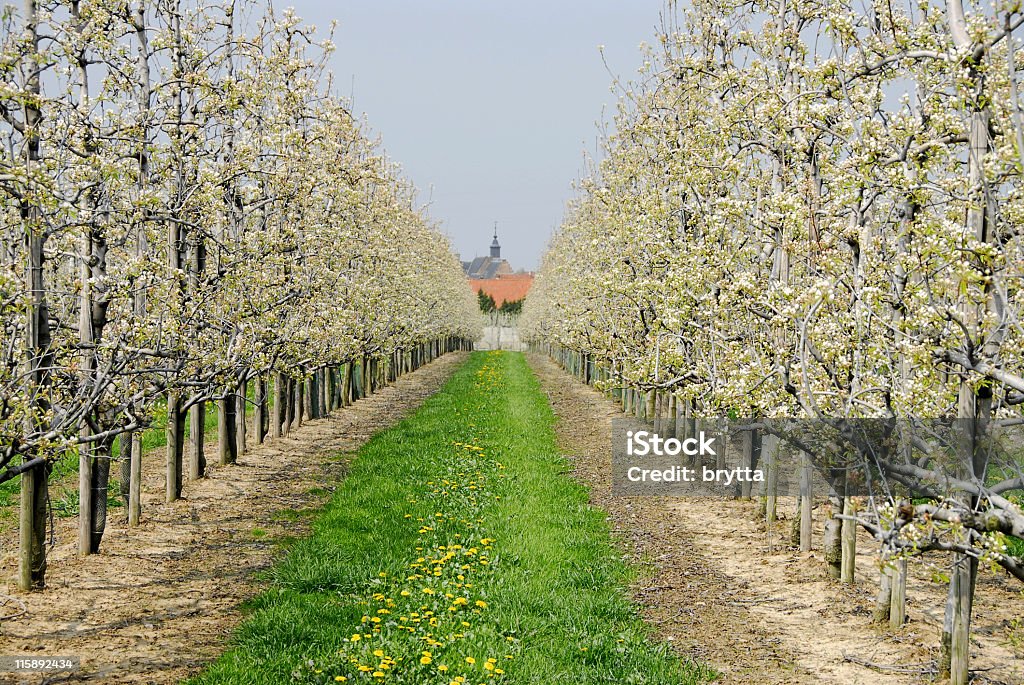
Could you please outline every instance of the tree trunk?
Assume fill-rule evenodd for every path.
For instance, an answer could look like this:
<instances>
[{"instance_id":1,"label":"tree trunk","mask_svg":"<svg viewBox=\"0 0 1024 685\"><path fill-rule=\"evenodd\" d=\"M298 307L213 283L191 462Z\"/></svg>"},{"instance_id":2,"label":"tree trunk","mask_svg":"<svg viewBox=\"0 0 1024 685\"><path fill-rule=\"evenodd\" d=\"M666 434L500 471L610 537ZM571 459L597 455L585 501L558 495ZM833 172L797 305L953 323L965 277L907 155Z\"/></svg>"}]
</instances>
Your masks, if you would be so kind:
<instances>
[{"instance_id":1,"label":"tree trunk","mask_svg":"<svg viewBox=\"0 0 1024 685\"><path fill-rule=\"evenodd\" d=\"M670 391L667 396L667 400L665 403L665 418L663 427L665 436L670 437L674 437L676 433L677 419L676 420L677 406L677 398L675 393Z\"/></svg>"},{"instance_id":2,"label":"tree trunk","mask_svg":"<svg viewBox=\"0 0 1024 685\"><path fill-rule=\"evenodd\" d=\"M316 402L317 394L316 374L312 373L306 379L304 385L304 394L303 399L305 420L312 420L317 418L317 411Z\"/></svg>"},{"instance_id":3,"label":"tree trunk","mask_svg":"<svg viewBox=\"0 0 1024 685\"><path fill-rule=\"evenodd\" d=\"M803 496L798 495L796 498L796 508L795 515L790 525L790 546L798 549L801 545L801 534L802 530L801 523L801 517Z\"/></svg>"},{"instance_id":4,"label":"tree trunk","mask_svg":"<svg viewBox=\"0 0 1024 685\"><path fill-rule=\"evenodd\" d=\"M842 549L841 582L852 585L855 581L857 523L846 517L842 522L841 529ZM843 516L848 517L855 517L857 509L852 497L848 495L843 499Z\"/></svg>"},{"instance_id":5,"label":"tree trunk","mask_svg":"<svg viewBox=\"0 0 1024 685\"><path fill-rule=\"evenodd\" d=\"M822 545L829 578L837 579L841 578L842 564L841 520L837 517L842 510L844 498L833 493L829 497L827 513L825 519Z\"/></svg>"},{"instance_id":6,"label":"tree trunk","mask_svg":"<svg viewBox=\"0 0 1024 685\"><path fill-rule=\"evenodd\" d=\"M341 398L338 367L331 367L328 369L329 389L329 413L337 410L341 405Z\"/></svg>"},{"instance_id":7,"label":"tree trunk","mask_svg":"<svg viewBox=\"0 0 1024 685\"><path fill-rule=\"evenodd\" d=\"M236 449L236 456L246 453L247 433L247 427L246 423L247 413L247 401L248 383L244 379L239 385L236 397L235 423L236 433L235 443Z\"/></svg>"},{"instance_id":8,"label":"tree trunk","mask_svg":"<svg viewBox=\"0 0 1024 685\"><path fill-rule=\"evenodd\" d=\"M175 391L167 392L166 458L165 498L168 503L173 502L181 497L182 487L182 469L184 446L184 430L185 412L181 411L181 402L179 394Z\"/></svg>"},{"instance_id":9,"label":"tree trunk","mask_svg":"<svg viewBox=\"0 0 1024 685\"><path fill-rule=\"evenodd\" d=\"M254 415L253 424L255 435L255 444L262 444L266 438L267 432L267 427L266 423L268 406L267 403L267 382L262 374L255 377L254 384Z\"/></svg>"},{"instance_id":10,"label":"tree trunk","mask_svg":"<svg viewBox=\"0 0 1024 685\"><path fill-rule=\"evenodd\" d=\"M190 480L196 480L204 477L206 473L206 460L204 448L206 408L205 401L198 401L189 410L190 433L189 442L189 476Z\"/></svg>"},{"instance_id":11,"label":"tree trunk","mask_svg":"<svg viewBox=\"0 0 1024 685\"><path fill-rule=\"evenodd\" d=\"M343 366L342 373L342 406L348 406L352 404L352 396L353 392L352 385L352 363L348 362Z\"/></svg>"},{"instance_id":12,"label":"tree trunk","mask_svg":"<svg viewBox=\"0 0 1024 685\"><path fill-rule=\"evenodd\" d=\"M333 396L331 377L331 369L326 367L320 370L319 375L320 380L319 384L320 390L320 405L323 417L329 415L333 408L331 405Z\"/></svg>"},{"instance_id":13,"label":"tree trunk","mask_svg":"<svg viewBox=\"0 0 1024 685\"><path fill-rule=\"evenodd\" d=\"M743 466L752 469L756 467L759 461L761 448L761 435L758 429L753 429L748 431L744 431L743 440ZM739 483L739 497L743 500L751 500L753 493L753 483L748 480ZM694 464L702 463L702 456L694 455Z\"/></svg>"},{"instance_id":14,"label":"tree trunk","mask_svg":"<svg viewBox=\"0 0 1024 685\"><path fill-rule=\"evenodd\" d=\"M893 601L892 597L893 593L892 588L895 571L889 564L885 564L881 570L879 591L876 597L875 606L873 610L873 621L876 623L884 623L890 620L890 614Z\"/></svg>"},{"instance_id":15,"label":"tree trunk","mask_svg":"<svg viewBox=\"0 0 1024 685\"><path fill-rule=\"evenodd\" d=\"M19 536L19 569L18 588L23 591L43 588L45 583L45 572L47 567L46 552L46 533L49 465L41 465L27 470L21 474Z\"/></svg>"},{"instance_id":16,"label":"tree trunk","mask_svg":"<svg viewBox=\"0 0 1024 685\"><path fill-rule=\"evenodd\" d=\"M285 380L284 391L285 394L284 398L285 416L282 428L282 433L286 434L293 428L293 424L295 417L295 380L290 376L286 376Z\"/></svg>"},{"instance_id":17,"label":"tree trunk","mask_svg":"<svg viewBox=\"0 0 1024 685\"><path fill-rule=\"evenodd\" d=\"M233 393L229 393L217 400L218 417L218 449L219 465L225 465L235 464L237 458L236 429L236 399Z\"/></svg>"},{"instance_id":18,"label":"tree trunk","mask_svg":"<svg viewBox=\"0 0 1024 685\"><path fill-rule=\"evenodd\" d=\"M119 479L119 494L122 500L123 506L127 508L130 504L131 474L131 442L135 431L122 433L119 437L118 473Z\"/></svg>"},{"instance_id":19,"label":"tree trunk","mask_svg":"<svg viewBox=\"0 0 1024 685\"><path fill-rule=\"evenodd\" d=\"M808 552L812 549L813 499L810 458L806 453L801 453L800 484L801 491L800 502L800 552Z\"/></svg>"},{"instance_id":20,"label":"tree trunk","mask_svg":"<svg viewBox=\"0 0 1024 685\"><path fill-rule=\"evenodd\" d=\"M94 453L95 457L92 465L90 485L91 493L88 517L91 523L89 554L98 553L105 528L107 513L110 464L113 440L109 438L95 444ZM85 509L80 508L80 516Z\"/></svg>"},{"instance_id":21,"label":"tree trunk","mask_svg":"<svg viewBox=\"0 0 1024 685\"><path fill-rule=\"evenodd\" d=\"M284 404L285 383L280 372L275 372L273 375L273 382L272 413L270 429L271 438L280 438L282 435L282 428L286 418L286 410Z\"/></svg>"},{"instance_id":22,"label":"tree trunk","mask_svg":"<svg viewBox=\"0 0 1024 685\"><path fill-rule=\"evenodd\" d=\"M770 534L777 518L778 469L777 466L777 453L779 445L779 437L772 435L765 435L762 441L762 453L765 461L766 475L764 506L765 520Z\"/></svg>"},{"instance_id":23,"label":"tree trunk","mask_svg":"<svg viewBox=\"0 0 1024 685\"><path fill-rule=\"evenodd\" d=\"M654 433L661 435L662 433L662 400L660 391L655 390L653 400L653 412L652 420ZM586 358L584 355L584 365L586 368Z\"/></svg>"}]
</instances>

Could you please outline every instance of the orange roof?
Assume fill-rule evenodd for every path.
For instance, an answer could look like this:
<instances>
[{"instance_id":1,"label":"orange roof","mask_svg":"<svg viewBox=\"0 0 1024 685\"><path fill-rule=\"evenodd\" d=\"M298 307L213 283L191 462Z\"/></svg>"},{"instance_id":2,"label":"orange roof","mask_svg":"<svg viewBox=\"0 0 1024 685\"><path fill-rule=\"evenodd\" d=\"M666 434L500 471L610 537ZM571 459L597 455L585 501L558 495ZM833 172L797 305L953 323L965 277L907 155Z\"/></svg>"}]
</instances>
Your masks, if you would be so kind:
<instances>
[{"instance_id":1,"label":"orange roof","mask_svg":"<svg viewBox=\"0 0 1024 685\"><path fill-rule=\"evenodd\" d=\"M496 306L500 306L507 301L515 301L524 298L528 292L534 279L534 273L512 274L502 275L492 279L467 279L476 294L482 290L493 298Z\"/></svg>"}]
</instances>

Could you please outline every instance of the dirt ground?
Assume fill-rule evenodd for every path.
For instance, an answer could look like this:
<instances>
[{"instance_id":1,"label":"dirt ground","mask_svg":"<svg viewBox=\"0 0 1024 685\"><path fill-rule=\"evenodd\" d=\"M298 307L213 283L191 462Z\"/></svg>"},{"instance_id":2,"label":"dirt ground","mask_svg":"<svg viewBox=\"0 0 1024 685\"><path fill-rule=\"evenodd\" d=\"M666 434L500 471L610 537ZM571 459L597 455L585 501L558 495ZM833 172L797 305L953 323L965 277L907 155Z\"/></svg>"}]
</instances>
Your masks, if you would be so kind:
<instances>
[{"instance_id":1,"label":"dirt ground","mask_svg":"<svg viewBox=\"0 0 1024 685\"><path fill-rule=\"evenodd\" d=\"M900 632L877 629L870 621L879 574L870 537L859 537L856 584L852 588L827 579L821 550L803 554L786 546L787 520L770 533L756 515L756 503L714 498L625 498L611 495L611 419L620 414L613 403L593 389L578 382L543 356L528 356L557 416L559 444L572 461L576 478L592 488L592 504L607 511L614 532L646 571L634 589L647 621L682 654L715 667L724 683L859 685L910 685L935 682L933 672L942 620L945 585L934 582L928 565L911 562L908 584L908 622ZM1024 659L1014 653L1008 639L1011 621L1024 615L1019 583L990 573L980 574L972 637L972 668L978 685L1021 685L1024 681ZM821 520L816 520L815 543L821 545ZM781 516L790 512L780 505Z\"/></svg>"},{"instance_id":2,"label":"dirt ground","mask_svg":"<svg viewBox=\"0 0 1024 685\"><path fill-rule=\"evenodd\" d=\"M193 674L223 651L227 639L241 620L240 604L258 593L263 586L256 576L280 555L283 542L308 530L310 515L343 477L349 456L373 434L399 421L438 389L465 358L465 353L452 353L398 380L395 384L324 419L309 422L282 439L270 440L240 457L236 466L210 468L208 477L196 483L185 482L185 499L169 505L163 502L162 449L144 456L143 523L136 529L127 529L120 509L108 523L100 554L82 558L76 555L77 518L56 521L56 545L50 552L46 591L15 595L16 539L3 539L0 578L6 579L10 599L0 599L0 615L26 613L0 623L0 655L81 657L82 669L70 677L47 678L39 674L21 678L0 672L0 683L87 682L104 683L174 683Z\"/></svg>"}]
</instances>

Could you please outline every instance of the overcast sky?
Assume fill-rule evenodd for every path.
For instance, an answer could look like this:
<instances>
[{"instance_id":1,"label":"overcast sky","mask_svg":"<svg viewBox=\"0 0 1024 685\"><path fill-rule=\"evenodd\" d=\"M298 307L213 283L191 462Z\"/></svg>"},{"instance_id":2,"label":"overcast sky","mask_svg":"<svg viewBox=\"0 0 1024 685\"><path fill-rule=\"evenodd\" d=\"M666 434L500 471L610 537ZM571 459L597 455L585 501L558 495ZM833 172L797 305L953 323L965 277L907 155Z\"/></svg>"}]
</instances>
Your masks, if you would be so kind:
<instances>
[{"instance_id":1,"label":"overcast sky","mask_svg":"<svg viewBox=\"0 0 1024 685\"><path fill-rule=\"evenodd\" d=\"M611 119L616 99L609 89L612 79L597 48L603 44L608 65L617 76L631 80L642 60L639 43L653 42L663 0L518 0L509 3L490 0L274 0L275 8L293 7L304 20L326 31L332 18L338 21L332 66L340 92L353 92L356 113L365 113L373 129L381 135L387 151L419 189L421 205L430 200L430 215L440 223L464 259L486 254L496 220L503 252L515 268L535 268L552 229L560 223L572 180L580 176L584 149L594 152L599 119Z\"/></svg>"}]
</instances>

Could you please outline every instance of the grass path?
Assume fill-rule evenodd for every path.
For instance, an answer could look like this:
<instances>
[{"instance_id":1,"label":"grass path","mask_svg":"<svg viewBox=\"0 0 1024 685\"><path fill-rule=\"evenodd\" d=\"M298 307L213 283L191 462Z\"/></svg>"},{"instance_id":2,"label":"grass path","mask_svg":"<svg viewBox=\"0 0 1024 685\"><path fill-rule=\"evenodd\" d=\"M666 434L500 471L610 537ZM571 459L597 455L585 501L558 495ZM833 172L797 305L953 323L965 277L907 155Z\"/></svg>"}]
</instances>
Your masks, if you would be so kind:
<instances>
[{"instance_id":1,"label":"grass path","mask_svg":"<svg viewBox=\"0 0 1024 685\"><path fill-rule=\"evenodd\" d=\"M404 683L414 685L462 683L697 683L709 674L652 643L625 590L631 577L610 537L603 515L587 506L587 492L565 475L566 463L556 452L551 409L521 354L477 353L416 414L372 439L360 451L348 476L314 522L313 535L297 543L271 573L271 587L254 602L232 648L192 683Z\"/></svg>"}]
</instances>

